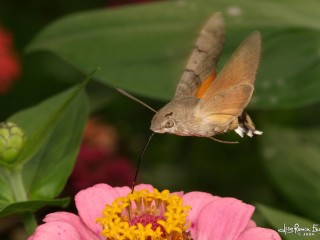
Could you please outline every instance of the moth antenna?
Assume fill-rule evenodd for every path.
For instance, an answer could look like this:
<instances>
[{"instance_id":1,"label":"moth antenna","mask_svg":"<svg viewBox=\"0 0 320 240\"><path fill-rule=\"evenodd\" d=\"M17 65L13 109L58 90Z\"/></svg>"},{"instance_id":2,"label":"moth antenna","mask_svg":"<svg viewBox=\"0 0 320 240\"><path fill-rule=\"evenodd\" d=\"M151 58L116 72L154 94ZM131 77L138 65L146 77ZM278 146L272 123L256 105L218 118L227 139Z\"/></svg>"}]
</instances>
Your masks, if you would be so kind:
<instances>
[{"instance_id":1,"label":"moth antenna","mask_svg":"<svg viewBox=\"0 0 320 240\"><path fill-rule=\"evenodd\" d=\"M227 144L237 144L240 142L236 141L226 141L214 138L215 137L207 137L217 142Z\"/></svg>"},{"instance_id":2,"label":"moth antenna","mask_svg":"<svg viewBox=\"0 0 320 240\"><path fill-rule=\"evenodd\" d=\"M155 110L151 107L142 101L133 96L124 90L119 88L116 88L117 91L127 97L139 103L152 111L156 113L157 111Z\"/></svg>"},{"instance_id":3,"label":"moth antenna","mask_svg":"<svg viewBox=\"0 0 320 240\"><path fill-rule=\"evenodd\" d=\"M133 193L135 186L138 174L140 167L141 161L145 151L151 140L154 134L154 132L152 132L147 141L139 157L136 167L134 178L132 183L131 192L132 193Z\"/></svg>"}]
</instances>

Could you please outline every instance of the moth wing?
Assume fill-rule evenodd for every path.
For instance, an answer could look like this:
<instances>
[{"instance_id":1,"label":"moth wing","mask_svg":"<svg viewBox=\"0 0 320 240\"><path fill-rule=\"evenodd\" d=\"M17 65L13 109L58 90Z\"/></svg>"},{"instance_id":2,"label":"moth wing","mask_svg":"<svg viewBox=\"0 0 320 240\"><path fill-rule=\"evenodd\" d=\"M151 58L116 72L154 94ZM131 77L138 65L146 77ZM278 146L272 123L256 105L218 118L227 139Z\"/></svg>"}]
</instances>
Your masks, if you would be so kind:
<instances>
[{"instance_id":1,"label":"moth wing","mask_svg":"<svg viewBox=\"0 0 320 240\"><path fill-rule=\"evenodd\" d=\"M211 74L215 71L218 60L222 51L223 46L225 37L225 26L223 17L221 13L216 13L211 17L201 31L198 39L184 71L176 89L175 97L182 97L193 96L203 81Z\"/></svg>"},{"instance_id":2,"label":"moth wing","mask_svg":"<svg viewBox=\"0 0 320 240\"><path fill-rule=\"evenodd\" d=\"M225 90L238 84L245 83L254 84L255 78L259 63L261 51L261 37L259 32L254 32L248 36L240 45L232 55L230 59L204 94L202 98L200 105L206 104L206 103L214 94Z\"/></svg>"},{"instance_id":3,"label":"moth wing","mask_svg":"<svg viewBox=\"0 0 320 240\"><path fill-rule=\"evenodd\" d=\"M216 126L224 126L230 123L234 118L239 116L242 113L243 109L248 103L252 95L254 88L252 84L246 83L241 83L224 91L220 91L220 92L216 94L208 100L206 104L200 107L199 102L195 109L195 116L205 120Z\"/></svg>"},{"instance_id":4,"label":"moth wing","mask_svg":"<svg viewBox=\"0 0 320 240\"><path fill-rule=\"evenodd\" d=\"M251 98L254 88L253 86L260 58L261 46L261 38L259 32L254 32L241 43L217 77L211 84L200 99L195 109L195 115L201 117L207 117L214 122L218 122L222 125L227 124L240 115L249 102Z\"/></svg>"}]
</instances>

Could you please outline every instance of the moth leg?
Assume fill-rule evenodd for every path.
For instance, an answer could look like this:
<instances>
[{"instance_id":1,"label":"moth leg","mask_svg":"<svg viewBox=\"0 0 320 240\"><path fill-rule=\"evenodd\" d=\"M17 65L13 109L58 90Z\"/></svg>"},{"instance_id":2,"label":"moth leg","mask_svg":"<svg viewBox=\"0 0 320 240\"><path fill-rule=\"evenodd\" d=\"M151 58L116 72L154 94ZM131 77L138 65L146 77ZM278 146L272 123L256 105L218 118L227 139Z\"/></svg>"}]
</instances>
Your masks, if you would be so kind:
<instances>
[{"instance_id":1,"label":"moth leg","mask_svg":"<svg viewBox=\"0 0 320 240\"><path fill-rule=\"evenodd\" d=\"M230 131L231 129L235 130L236 133L241 137L245 136L244 135L245 132L246 134L246 130L243 126L243 124L239 123L239 121L237 117L231 124L230 127Z\"/></svg>"},{"instance_id":2,"label":"moth leg","mask_svg":"<svg viewBox=\"0 0 320 240\"><path fill-rule=\"evenodd\" d=\"M236 133L241 137L243 137L245 132L245 129L239 125L235 130Z\"/></svg>"},{"instance_id":3,"label":"moth leg","mask_svg":"<svg viewBox=\"0 0 320 240\"><path fill-rule=\"evenodd\" d=\"M236 133L242 137L243 137L244 133L246 132L244 128L241 126L239 124L238 118L234 118L232 121L227 127L224 132L231 131L231 130L235 130Z\"/></svg>"},{"instance_id":4,"label":"moth leg","mask_svg":"<svg viewBox=\"0 0 320 240\"><path fill-rule=\"evenodd\" d=\"M237 129L234 130L242 137L244 133L248 136L251 137L255 136L256 135L262 135L263 132L258 130L256 130L255 126L249 115L247 113L243 112L238 118L238 125Z\"/></svg>"}]
</instances>

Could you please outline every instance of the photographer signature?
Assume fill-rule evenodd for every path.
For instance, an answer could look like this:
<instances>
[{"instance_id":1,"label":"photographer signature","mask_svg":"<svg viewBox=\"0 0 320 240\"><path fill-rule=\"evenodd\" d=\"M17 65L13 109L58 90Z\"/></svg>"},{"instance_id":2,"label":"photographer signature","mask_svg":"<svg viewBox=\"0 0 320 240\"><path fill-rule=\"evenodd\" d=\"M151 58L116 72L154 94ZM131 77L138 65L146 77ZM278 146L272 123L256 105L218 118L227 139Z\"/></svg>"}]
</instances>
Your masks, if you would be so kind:
<instances>
[{"instance_id":1,"label":"photographer signature","mask_svg":"<svg viewBox=\"0 0 320 240\"><path fill-rule=\"evenodd\" d=\"M301 227L299 223L296 223L292 226L287 226L286 223L284 223L283 228L278 229L279 234L280 233L283 233L284 235L291 234L295 234L299 236L313 236L320 235L320 228L319 224L313 224L313 225L309 227L302 226Z\"/></svg>"}]
</instances>

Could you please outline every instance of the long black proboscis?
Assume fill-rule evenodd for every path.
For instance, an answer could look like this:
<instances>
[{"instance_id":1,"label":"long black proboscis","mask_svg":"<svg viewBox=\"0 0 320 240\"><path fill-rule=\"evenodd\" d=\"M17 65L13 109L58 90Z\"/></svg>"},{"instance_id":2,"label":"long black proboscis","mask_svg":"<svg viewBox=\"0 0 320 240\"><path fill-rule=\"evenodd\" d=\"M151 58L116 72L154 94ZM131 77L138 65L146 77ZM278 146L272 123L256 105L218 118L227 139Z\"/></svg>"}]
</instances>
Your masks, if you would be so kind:
<instances>
[{"instance_id":1,"label":"long black proboscis","mask_svg":"<svg viewBox=\"0 0 320 240\"><path fill-rule=\"evenodd\" d=\"M134 189L138 174L142 158L144 154L146 149L150 142L154 134L154 132L152 132L148 139L148 140L145 145L139 157L136 167L136 169L134 177L132 184L131 191L133 194Z\"/></svg>"}]
</instances>

